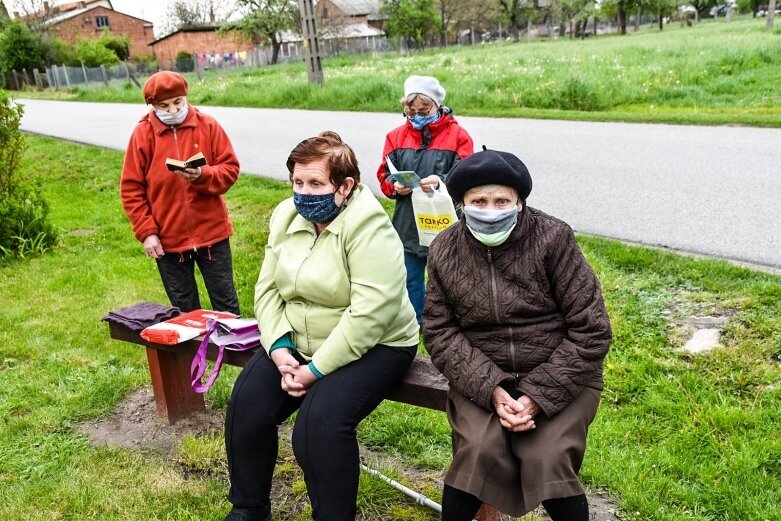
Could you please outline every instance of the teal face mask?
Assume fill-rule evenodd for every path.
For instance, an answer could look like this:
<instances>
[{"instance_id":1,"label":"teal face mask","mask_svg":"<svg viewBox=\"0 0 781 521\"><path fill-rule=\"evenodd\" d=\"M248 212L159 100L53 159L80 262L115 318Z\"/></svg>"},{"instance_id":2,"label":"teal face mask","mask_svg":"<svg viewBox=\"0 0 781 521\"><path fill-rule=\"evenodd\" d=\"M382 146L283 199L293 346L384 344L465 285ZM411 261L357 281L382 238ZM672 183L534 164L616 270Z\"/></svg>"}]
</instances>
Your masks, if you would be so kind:
<instances>
[{"instance_id":1,"label":"teal face mask","mask_svg":"<svg viewBox=\"0 0 781 521\"><path fill-rule=\"evenodd\" d=\"M474 237L479 241L489 247L497 246L505 242L513 230L517 222L518 209L515 206L507 210L483 210L468 206L464 206L463 210L467 227Z\"/></svg>"},{"instance_id":2,"label":"teal face mask","mask_svg":"<svg viewBox=\"0 0 781 521\"><path fill-rule=\"evenodd\" d=\"M492 247L497 246L505 242L513 230L515 225L513 223L513 227L505 231L492 234L488 234L476 232L470 228L470 231L475 238L482 243L487 246Z\"/></svg>"}]
</instances>

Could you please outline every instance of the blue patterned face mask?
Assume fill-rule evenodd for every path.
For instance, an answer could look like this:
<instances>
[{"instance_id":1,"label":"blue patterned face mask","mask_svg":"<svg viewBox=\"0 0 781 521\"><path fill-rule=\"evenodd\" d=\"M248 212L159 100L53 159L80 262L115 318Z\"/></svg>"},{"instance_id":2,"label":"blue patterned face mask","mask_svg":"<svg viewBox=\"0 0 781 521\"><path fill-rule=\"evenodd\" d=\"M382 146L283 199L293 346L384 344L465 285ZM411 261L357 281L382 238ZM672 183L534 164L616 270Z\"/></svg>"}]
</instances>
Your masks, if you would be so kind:
<instances>
[{"instance_id":1,"label":"blue patterned face mask","mask_svg":"<svg viewBox=\"0 0 781 521\"><path fill-rule=\"evenodd\" d=\"M424 127L435 122L440 118L440 113L438 109L433 115L424 116L417 114L414 116L408 118L412 125L415 129L420 130Z\"/></svg>"},{"instance_id":2,"label":"blue patterned face mask","mask_svg":"<svg viewBox=\"0 0 781 521\"><path fill-rule=\"evenodd\" d=\"M294 204L297 211L302 217L308 221L319 224L328 223L335 219L343 207L335 204L335 192L317 195L309 194L304 194L293 192Z\"/></svg>"}]
</instances>

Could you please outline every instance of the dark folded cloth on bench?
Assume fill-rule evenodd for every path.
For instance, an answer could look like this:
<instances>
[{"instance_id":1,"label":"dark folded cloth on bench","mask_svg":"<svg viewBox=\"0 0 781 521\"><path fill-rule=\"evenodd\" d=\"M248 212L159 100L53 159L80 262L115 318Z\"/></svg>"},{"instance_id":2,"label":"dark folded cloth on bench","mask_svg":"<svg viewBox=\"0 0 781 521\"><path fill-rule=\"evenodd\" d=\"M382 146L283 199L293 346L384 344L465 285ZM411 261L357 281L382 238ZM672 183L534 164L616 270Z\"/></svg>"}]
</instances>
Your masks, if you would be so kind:
<instances>
[{"instance_id":1,"label":"dark folded cloth on bench","mask_svg":"<svg viewBox=\"0 0 781 521\"><path fill-rule=\"evenodd\" d=\"M166 306L150 302L140 302L131 306L121 308L110 312L100 320L125 326L133 331L138 332L150 326L179 315L181 311L178 307Z\"/></svg>"}]
</instances>

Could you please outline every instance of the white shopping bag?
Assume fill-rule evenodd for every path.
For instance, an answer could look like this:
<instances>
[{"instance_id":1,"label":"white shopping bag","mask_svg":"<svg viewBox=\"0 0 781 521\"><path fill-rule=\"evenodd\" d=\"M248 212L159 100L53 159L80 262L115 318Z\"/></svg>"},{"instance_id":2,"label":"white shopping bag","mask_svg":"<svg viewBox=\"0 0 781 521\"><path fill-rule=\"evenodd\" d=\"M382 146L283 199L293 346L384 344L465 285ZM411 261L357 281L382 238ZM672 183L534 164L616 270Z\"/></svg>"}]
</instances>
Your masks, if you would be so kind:
<instances>
[{"instance_id":1,"label":"white shopping bag","mask_svg":"<svg viewBox=\"0 0 781 521\"><path fill-rule=\"evenodd\" d=\"M420 245L428 247L436 236L458 220L452 200L445 186L444 182L440 181L437 188L431 192L424 192L419 186L413 189L411 197L416 226L418 232Z\"/></svg>"}]
</instances>

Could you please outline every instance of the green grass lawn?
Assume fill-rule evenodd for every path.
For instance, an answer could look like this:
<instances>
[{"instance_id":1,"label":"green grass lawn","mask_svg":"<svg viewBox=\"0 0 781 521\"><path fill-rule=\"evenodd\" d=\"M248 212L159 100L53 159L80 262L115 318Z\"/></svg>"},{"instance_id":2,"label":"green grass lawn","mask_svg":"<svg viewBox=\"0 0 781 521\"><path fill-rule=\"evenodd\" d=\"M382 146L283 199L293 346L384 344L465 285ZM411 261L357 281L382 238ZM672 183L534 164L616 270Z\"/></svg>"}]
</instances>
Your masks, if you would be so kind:
<instances>
[{"instance_id":1,"label":"green grass lawn","mask_svg":"<svg viewBox=\"0 0 781 521\"><path fill-rule=\"evenodd\" d=\"M122 212L117 189L123 153L30 136L23 170L41 178L62 239L52 252L0 268L0 520L80 520L221 519L227 510L225 460L221 437L185 438L173 454L92 446L76 425L109 413L130 390L148 384L147 361L140 347L108 339L107 326L99 321L106 311L141 300L166 301L153 261L145 258ZM582 478L591 489L606 489L620 506L623 520L778 520L781 483L781 367L781 278L712 260L700 260L581 235L579 241L602 282L616 337L605 366L606 387L598 416L592 426ZM378 454L393 458L396 464L380 463L381 469L439 501L436 478L449 462L449 429L442 413L386 402L360 426L360 440ZM243 313L251 313L252 294L262 255L268 217L275 204L291 193L285 184L244 175L226 197L238 232L233 241L239 297ZM435 515L374 478L361 481L359 506L362 519L433 520ZM692 314L718 314L732 317L722 339L726 347L709 355L687 356L674 350L682 341L675 323ZM283 446L277 478L289 485L290 495L275 506L281 519L307 519L299 507L306 491L288 446ZM227 367L207 397L217 409L225 407L237 369Z\"/></svg>"},{"instance_id":2,"label":"green grass lawn","mask_svg":"<svg viewBox=\"0 0 781 521\"><path fill-rule=\"evenodd\" d=\"M516 44L503 42L471 47L451 47L401 56L397 53L329 58L324 60L325 87L308 86L303 62L263 68L207 72L200 84L192 74L191 101L197 105L213 105L366 111L398 111L404 77L414 73L438 76L448 91L446 102L457 114L487 116L765 126L781 127L781 30L765 31L765 20L740 17L734 21L707 20L688 28L672 22L661 32L654 26L644 26L640 32L621 36L615 34L580 40L538 40ZM30 95L85 101L115 101L141 103L140 89L129 84L124 87L92 87Z\"/></svg>"}]
</instances>

